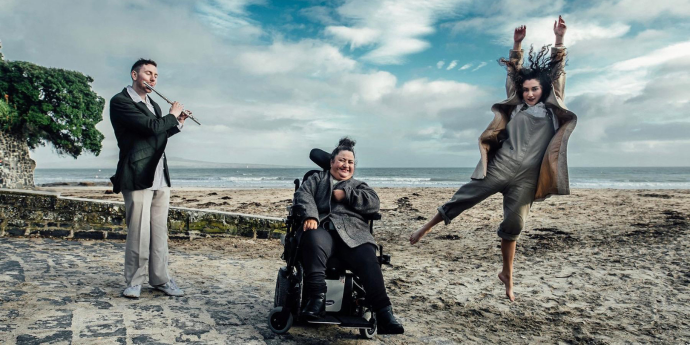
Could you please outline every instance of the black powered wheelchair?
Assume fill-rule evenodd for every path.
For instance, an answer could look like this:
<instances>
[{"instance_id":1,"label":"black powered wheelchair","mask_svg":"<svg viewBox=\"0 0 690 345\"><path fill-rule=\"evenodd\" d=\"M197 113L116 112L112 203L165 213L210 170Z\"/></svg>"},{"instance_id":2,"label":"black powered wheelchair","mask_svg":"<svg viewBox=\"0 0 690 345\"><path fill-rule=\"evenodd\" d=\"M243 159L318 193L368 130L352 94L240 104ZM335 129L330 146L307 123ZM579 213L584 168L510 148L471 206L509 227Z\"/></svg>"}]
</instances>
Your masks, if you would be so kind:
<instances>
[{"instance_id":1,"label":"black powered wheelchair","mask_svg":"<svg viewBox=\"0 0 690 345\"><path fill-rule=\"evenodd\" d=\"M274 298L274 307L270 312L268 318L268 326L275 334L283 334L288 332L294 322L314 324L331 324L349 328L358 328L363 337L369 339L374 337L377 332L377 324L374 311L365 301L366 293L358 277L346 269L342 263L334 257L327 262L326 279L327 286L326 303L326 317L316 320L307 320L301 316L302 309L307 302L303 295L303 274L298 233L301 229L304 216L304 208L294 204L293 198L293 206L289 207L286 222L287 231L285 236L280 239L284 247L284 251L281 257L286 261L286 266L280 268L278 273ZM325 151L318 149L313 149L310 154L310 159L324 170L330 170L330 155ZM383 255L383 247L378 245L378 259L379 265L390 264L390 255ZM370 230L373 234L373 221L382 219L379 213L364 215L369 224ZM302 179L302 183L313 174L320 171L311 169ZM294 182L296 192L301 183L297 178Z\"/></svg>"}]
</instances>

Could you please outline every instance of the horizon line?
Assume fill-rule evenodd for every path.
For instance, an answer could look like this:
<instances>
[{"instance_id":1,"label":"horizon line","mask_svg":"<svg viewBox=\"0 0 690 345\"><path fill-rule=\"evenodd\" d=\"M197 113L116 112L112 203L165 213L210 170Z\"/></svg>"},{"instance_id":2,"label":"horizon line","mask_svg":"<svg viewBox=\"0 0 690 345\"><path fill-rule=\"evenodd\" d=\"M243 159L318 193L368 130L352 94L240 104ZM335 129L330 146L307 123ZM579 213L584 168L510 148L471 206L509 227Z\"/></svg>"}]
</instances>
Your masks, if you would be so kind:
<instances>
[{"instance_id":1,"label":"horizon line","mask_svg":"<svg viewBox=\"0 0 690 345\"><path fill-rule=\"evenodd\" d=\"M356 168L379 169L473 169L477 166L457 167L445 167L441 166L429 167L387 167L366 166ZM690 168L690 166L672 166L661 165L657 166L571 166L568 168ZM102 170L107 169L115 169L115 167L80 167L78 168L36 168L33 170L75 170L98 169ZM318 166L311 167L303 166L279 166L277 167L271 167L249 168L250 169L299 169L318 168ZM189 167L175 167L174 170L201 169L248 169L246 168L223 168L201 167L197 168ZM266 164L251 163L249 164L240 164L243 165L268 165ZM235 163L219 163L222 164L237 164Z\"/></svg>"}]
</instances>

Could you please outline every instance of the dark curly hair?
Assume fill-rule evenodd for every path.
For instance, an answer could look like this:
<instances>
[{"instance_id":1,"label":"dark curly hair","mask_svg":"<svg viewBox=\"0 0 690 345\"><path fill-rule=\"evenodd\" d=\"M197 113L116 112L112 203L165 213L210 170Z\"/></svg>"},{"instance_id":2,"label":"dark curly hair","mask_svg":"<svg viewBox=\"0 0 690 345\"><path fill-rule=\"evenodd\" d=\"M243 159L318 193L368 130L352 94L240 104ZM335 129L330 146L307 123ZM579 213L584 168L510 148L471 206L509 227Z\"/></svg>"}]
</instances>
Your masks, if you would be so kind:
<instances>
[{"instance_id":1,"label":"dark curly hair","mask_svg":"<svg viewBox=\"0 0 690 345\"><path fill-rule=\"evenodd\" d=\"M542 88L542 95L539 101L544 102L548 97L552 88L552 82L561 76L563 69L561 65L566 63L565 54L559 54L553 57L551 56L550 51L551 45L545 45L537 52L533 51L535 47L531 46L528 56L528 65L524 67L517 65L517 61L512 61L503 57L498 60L499 64L507 69L508 75L515 85L516 92L520 100L524 100L521 92L524 81L534 79L538 80Z\"/></svg>"},{"instance_id":2,"label":"dark curly hair","mask_svg":"<svg viewBox=\"0 0 690 345\"><path fill-rule=\"evenodd\" d=\"M348 137L345 137L341 138L338 145L332 152L330 158L331 162L333 162L334 161L336 156L342 151L350 151L355 155L354 147L356 143L356 142Z\"/></svg>"}]
</instances>

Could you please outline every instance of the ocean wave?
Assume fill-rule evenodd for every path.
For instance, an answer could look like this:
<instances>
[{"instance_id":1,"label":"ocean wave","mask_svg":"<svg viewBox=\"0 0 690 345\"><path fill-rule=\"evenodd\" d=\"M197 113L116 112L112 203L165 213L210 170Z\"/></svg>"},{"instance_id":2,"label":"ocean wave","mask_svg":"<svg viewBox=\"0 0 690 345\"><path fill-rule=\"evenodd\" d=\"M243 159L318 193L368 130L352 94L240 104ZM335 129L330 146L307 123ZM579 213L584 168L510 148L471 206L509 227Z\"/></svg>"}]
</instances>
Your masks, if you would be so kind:
<instances>
[{"instance_id":1,"label":"ocean wave","mask_svg":"<svg viewBox=\"0 0 690 345\"><path fill-rule=\"evenodd\" d=\"M270 181L281 180L281 177L221 177L220 179L224 181L242 182L243 181Z\"/></svg>"},{"instance_id":2,"label":"ocean wave","mask_svg":"<svg viewBox=\"0 0 690 345\"><path fill-rule=\"evenodd\" d=\"M574 168L571 172L571 188L590 189L690 189L690 168ZM202 169L192 170L176 169L171 174L173 187L277 188L292 188L294 179L300 179L310 169L254 169L250 171L237 171L233 169ZM469 175L472 169L431 168L427 169L385 168L362 168L354 177L365 182L374 187L437 187L458 188L464 184L470 182ZM36 185L63 182L107 182L114 171L93 169L36 169L34 177Z\"/></svg>"},{"instance_id":3,"label":"ocean wave","mask_svg":"<svg viewBox=\"0 0 690 345\"><path fill-rule=\"evenodd\" d=\"M355 177L358 179L366 181L384 181L405 182L412 182L431 181L431 178L424 178L402 177Z\"/></svg>"},{"instance_id":4,"label":"ocean wave","mask_svg":"<svg viewBox=\"0 0 690 345\"><path fill-rule=\"evenodd\" d=\"M632 182L610 181L579 181L570 183L571 188L594 189L690 189L690 182L652 182L648 181L644 182Z\"/></svg>"}]
</instances>

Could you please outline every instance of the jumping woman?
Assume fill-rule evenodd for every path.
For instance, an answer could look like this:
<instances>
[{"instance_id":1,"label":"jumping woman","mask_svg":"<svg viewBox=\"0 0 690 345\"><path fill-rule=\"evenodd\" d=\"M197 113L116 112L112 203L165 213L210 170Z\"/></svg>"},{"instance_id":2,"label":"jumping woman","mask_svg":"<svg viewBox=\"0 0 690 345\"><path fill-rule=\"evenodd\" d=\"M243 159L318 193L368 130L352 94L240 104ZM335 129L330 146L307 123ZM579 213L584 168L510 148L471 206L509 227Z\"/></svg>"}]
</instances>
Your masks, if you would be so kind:
<instances>
[{"instance_id":1,"label":"jumping woman","mask_svg":"<svg viewBox=\"0 0 690 345\"><path fill-rule=\"evenodd\" d=\"M566 50L562 42L566 31L566 23L560 16L554 24L555 43L549 55L549 46L544 46L537 53L530 49L528 66L523 67L523 51L520 44L526 35L526 25L514 29L514 44L508 59L500 58L499 63L507 68L506 90L508 99L493 105L491 109L495 117L478 139L481 159L469 182L461 187L448 202L438 208L438 213L427 223L411 234L409 242L413 245L418 242L437 224L444 220L446 225L463 212L496 193L502 193L504 218L497 231L501 241L501 250L503 258L503 269L497 276L505 286L506 296L513 302L515 298L513 288L513 261L518 237L524 227L532 202L542 200L552 195L569 195L569 183L567 163L567 142L576 124L576 115L564 106L565 74L564 70Z\"/></svg>"}]
</instances>

